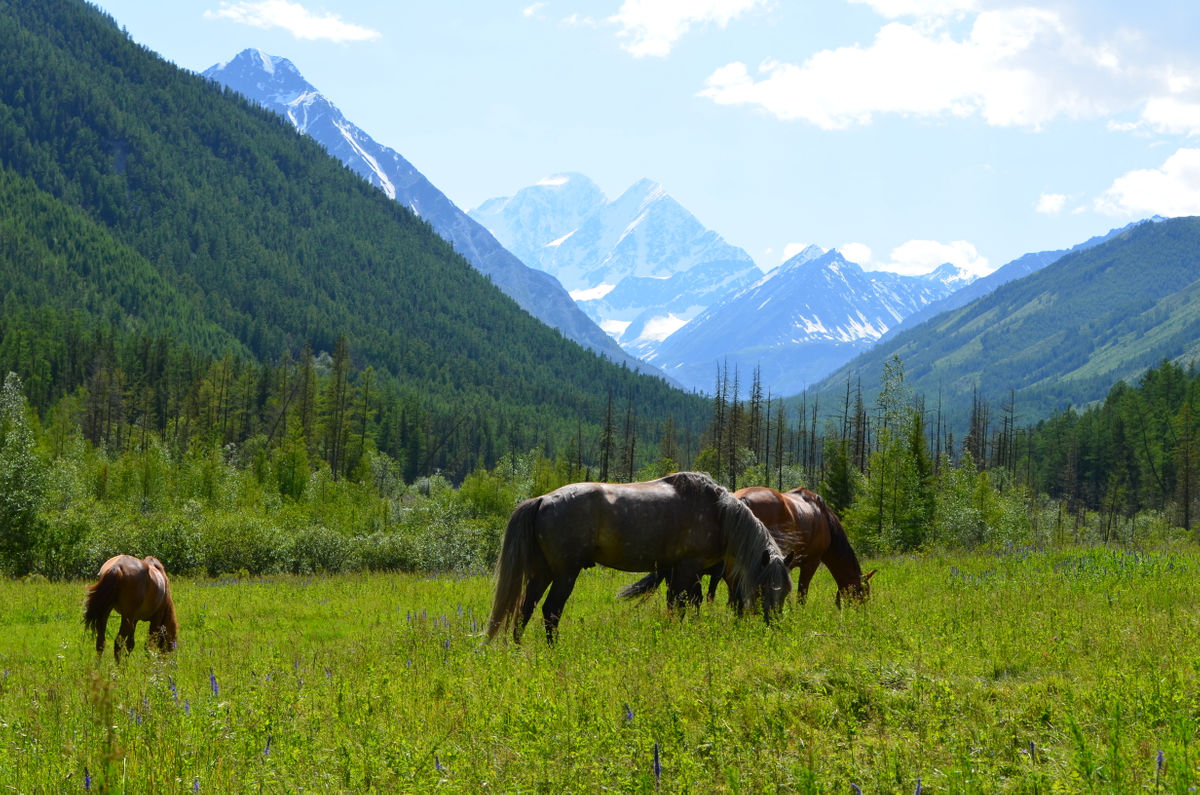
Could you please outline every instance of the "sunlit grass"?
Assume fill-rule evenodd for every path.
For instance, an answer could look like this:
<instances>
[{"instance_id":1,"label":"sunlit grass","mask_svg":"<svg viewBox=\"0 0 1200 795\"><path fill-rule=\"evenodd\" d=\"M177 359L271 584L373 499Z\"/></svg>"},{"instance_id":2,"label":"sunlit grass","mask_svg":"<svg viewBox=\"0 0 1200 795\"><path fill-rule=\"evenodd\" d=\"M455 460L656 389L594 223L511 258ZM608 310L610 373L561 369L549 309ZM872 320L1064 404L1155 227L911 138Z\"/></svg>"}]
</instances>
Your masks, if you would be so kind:
<instances>
[{"instance_id":1,"label":"sunlit grass","mask_svg":"<svg viewBox=\"0 0 1200 795\"><path fill-rule=\"evenodd\" d=\"M924 792L1186 790L1200 782L1200 558L1194 549L1141 553L1099 550L879 560L873 600L866 608L835 610L832 579L820 573L806 606L791 605L771 628L757 618L735 619L720 602L681 618L665 611L661 595L643 603L618 601L613 594L636 576L607 570L586 571L566 608L558 644L548 647L535 617L522 646L480 639L492 596L489 578L363 575L216 580L173 578L181 629L180 650L161 660L146 654L143 623L134 654L118 666L109 653L99 662L80 622L83 583L0 582L0 780L17 791L68 791L97 790L229 792L263 788L283 791L572 790L758 791L913 792L919 778Z\"/></svg>"}]
</instances>

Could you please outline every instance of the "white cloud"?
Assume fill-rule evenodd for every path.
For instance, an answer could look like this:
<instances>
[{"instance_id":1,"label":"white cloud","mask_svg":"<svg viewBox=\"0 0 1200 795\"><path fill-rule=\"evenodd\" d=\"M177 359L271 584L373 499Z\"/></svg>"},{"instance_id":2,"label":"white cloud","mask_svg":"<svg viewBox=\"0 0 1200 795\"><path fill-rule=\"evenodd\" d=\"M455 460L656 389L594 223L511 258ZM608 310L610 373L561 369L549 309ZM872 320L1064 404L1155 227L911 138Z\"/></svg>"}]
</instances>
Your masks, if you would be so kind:
<instances>
[{"instance_id":1,"label":"white cloud","mask_svg":"<svg viewBox=\"0 0 1200 795\"><path fill-rule=\"evenodd\" d=\"M872 251L870 247L864 244L851 242L840 245L837 249L847 261L855 263L866 269L872 261Z\"/></svg>"},{"instance_id":2,"label":"white cloud","mask_svg":"<svg viewBox=\"0 0 1200 795\"><path fill-rule=\"evenodd\" d=\"M344 21L336 14L312 12L301 5L287 0L257 0L253 2L222 3L218 11L205 11L204 16L208 19L229 19L242 24L264 29L277 27L285 29L298 39L311 40L328 40L336 42L365 41L379 38L381 34L377 31Z\"/></svg>"},{"instance_id":3,"label":"white cloud","mask_svg":"<svg viewBox=\"0 0 1200 795\"><path fill-rule=\"evenodd\" d=\"M1200 215L1200 148L1181 148L1168 158L1160 168L1131 171L1116 179L1110 188L1094 202L1095 209L1107 215L1141 217L1157 214L1170 217L1192 215Z\"/></svg>"},{"instance_id":4,"label":"white cloud","mask_svg":"<svg viewBox=\"0 0 1200 795\"><path fill-rule=\"evenodd\" d=\"M869 5L876 13L888 18L896 18L902 16L944 16L960 12L976 10L979 4L976 0L850 0L850 2Z\"/></svg>"},{"instance_id":5,"label":"white cloud","mask_svg":"<svg viewBox=\"0 0 1200 795\"><path fill-rule=\"evenodd\" d=\"M810 245L806 243L789 243L785 245L781 262L785 262L804 250Z\"/></svg>"},{"instance_id":6,"label":"white cloud","mask_svg":"<svg viewBox=\"0 0 1200 795\"><path fill-rule=\"evenodd\" d=\"M1067 199L1066 195L1054 193L1043 193L1039 198L1036 207L1036 212L1044 214L1055 215L1061 212L1065 205Z\"/></svg>"},{"instance_id":7,"label":"white cloud","mask_svg":"<svg viewBox=\"0 0 1200 795\"><path fill-rule=\"evenodd\" d=\"M608 20L620 26L619 37L626 41L621 46L636 57L650 56L665 57L676 43L693 28L713 22L723 27L743 14L767 3L770 0L625 0L616 14Z\"/></svg>"},{"instance_id":8,"label":"white cloud","mask_svg":"<svg viewBox=\"0 0 1200 795\"><path fill-rule=\"evenodd\" d=\"M1142 111L1142 122L1158 132L1163 133L1191 136L1200 135L1200 102L1190 102L1173 97L1156 97L1147 101Z\"/></svg>"},{"instance_id":9,"label":"white cloud","mask_svg":"<svg viewBox=\"0 0 1200 795\"><path fill-rule=\"evenodd\" d=\"M549 4L545 2L536 2L522 9L523 16L527 18L535 18L540 16L540 12Z\"/></svg>"},{"instance_id":10,"label":"white cloud","mask_svg":"<svg viewBox=\"0 0 1200 795\"><path fill-rule=\"evenodd\" d=\"M1084 43L1053 10L1020 6L977 12L966 35L956 38L946 17L924 16L912 23L895 21L883 25L871 43L819 51L800 64L767 59L753 71L742 62L733 62L712 72L699 94L719 104L756 106L783 120L803 120L824 129L836 130L870 123L877 113L922 117L980 117L992 126L1037 127L1057 117L1086 118L1136 106L1143 95L1132 84L1146 81L1145 73L1121 72L1119 56L1106 47ZM955 0L873 0L870 5L887 14L965 12L972 4Z\"/></svg>"},{"instance_id":11,"label":"white cloud","mask_svg":"<svg viewBox=\"0 0 1200 795\"><path fill-rule=\"evenodd\" d=\"M986 258L978 253L974 245L966 241L955 241L948 243L930 240L910 240L892 250L889 261L885 263L872 263L868 269L865 263L860 263L866 269L889 271L905 275L921 275L929 273L948 262L976 276L986 275L994 270ZM848 257L843 249L843 255Z\"/></svg>"}]
</instances>

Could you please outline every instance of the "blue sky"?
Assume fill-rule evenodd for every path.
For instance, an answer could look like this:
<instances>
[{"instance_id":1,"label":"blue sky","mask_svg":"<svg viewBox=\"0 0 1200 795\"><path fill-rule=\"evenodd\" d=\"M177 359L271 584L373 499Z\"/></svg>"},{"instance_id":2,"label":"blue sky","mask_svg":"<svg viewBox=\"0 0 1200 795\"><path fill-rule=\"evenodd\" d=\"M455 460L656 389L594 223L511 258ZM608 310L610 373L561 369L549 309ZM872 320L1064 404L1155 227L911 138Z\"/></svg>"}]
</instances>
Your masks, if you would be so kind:
<instances>
[{"instance_id":1,"label":"blue sky","mask_svg":"<svg viewBox=\"0 0 1200 795\"><path fill-rule=\"evenodd\" d=\"M561 172L585 173L613 199L643 176L657 181L705 224L769 269L808 243L836 249L868 267L922 273L947 260L985 273L1029 251L1064 248L1141 217L1200 214L1200 3L1194 0L895 0L438 0L432 3L385 0L98 0L132 38L180 66L198 72L251 46L291 59L306 78L376 140L399 151L464 210Z\"/></svg>"}]
</instances>

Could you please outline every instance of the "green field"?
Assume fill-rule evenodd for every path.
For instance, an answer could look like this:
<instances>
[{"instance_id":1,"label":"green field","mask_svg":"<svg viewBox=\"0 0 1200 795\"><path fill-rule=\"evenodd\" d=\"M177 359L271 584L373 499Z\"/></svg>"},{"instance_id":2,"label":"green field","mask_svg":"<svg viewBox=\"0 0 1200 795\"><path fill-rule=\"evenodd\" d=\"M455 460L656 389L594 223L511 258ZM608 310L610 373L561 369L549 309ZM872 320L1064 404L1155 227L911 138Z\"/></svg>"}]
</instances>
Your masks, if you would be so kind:
<instances>
[{"instance_id":1,"label":"green field","mask_svg":"<svg viewBox=\"0 0 1200 795\"><path fill-rule=\"evenodd\" d=\"M536 630L520 646L479 638L491 598L489 578L376 575L173 580L182 644L172 656L154 659L144 651L145 623L133 655L117 666L109 653L99 665L80 621L84 583L0 581L0 784L16 792L431 791L790 791L892 793L928 792L1185 792L1200 783L1200 551L1190 547L1138 552L1103 548L990 555L877 559L874 598L866 607L835 610L832 579L819 572L808 605L791 604L771 628L756 618L737 620L720 604L680 619L665 612L662 595L643 603L617 602L613 593L636 576L602 569L585 572L568 604L558 644L550 648Z\"/></svg>"}]
</instances>

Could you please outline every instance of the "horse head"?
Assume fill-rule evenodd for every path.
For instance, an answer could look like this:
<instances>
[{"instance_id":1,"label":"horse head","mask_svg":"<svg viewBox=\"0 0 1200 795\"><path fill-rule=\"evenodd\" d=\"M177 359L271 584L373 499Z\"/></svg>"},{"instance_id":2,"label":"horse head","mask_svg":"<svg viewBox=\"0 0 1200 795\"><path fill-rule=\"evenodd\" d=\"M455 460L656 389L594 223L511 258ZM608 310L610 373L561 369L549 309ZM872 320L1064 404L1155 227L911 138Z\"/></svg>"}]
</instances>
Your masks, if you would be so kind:
<instances>
[{"instance_id":1,"label":"horse head","mask_svg":"<svg viewBox=\"0 0 1200 795\"><path fill-rule=\"evenodd\" d=\"M874 569L859 578L857 582L853 582L839 588L836 595L836 605L840 609L843 598L853 603L860 604L865 603L870 598L870 589L869 580L878 570Z\"/></svg>"},{"instance_id":2,"label":"horse head","mask_svg":"<svg viewBox=\"0 0 1200 795\"><path fill-rule=\"evenodd\" d=\"M767 548L763 553L759 583L759 594L762 603L765 619L769 622L773 616L779 615L792 589L790 574L790 566L793 555L784 556L776 551Z\"/></svg>"}]
</instances>

